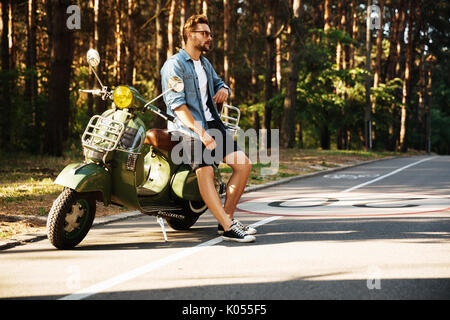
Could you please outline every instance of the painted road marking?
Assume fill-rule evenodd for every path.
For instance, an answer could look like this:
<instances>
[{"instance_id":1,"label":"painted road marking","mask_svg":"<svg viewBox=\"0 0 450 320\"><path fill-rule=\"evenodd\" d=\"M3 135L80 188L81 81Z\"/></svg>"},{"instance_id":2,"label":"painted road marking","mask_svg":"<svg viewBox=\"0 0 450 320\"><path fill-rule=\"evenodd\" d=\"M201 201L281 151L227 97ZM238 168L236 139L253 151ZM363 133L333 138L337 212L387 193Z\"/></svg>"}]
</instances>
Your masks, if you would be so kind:
<instances>
[{"instance_id":1,"label":"painted road marking","mask_svg":"<svg viewBox=\"0 0 450 320\"><path fill-rule=\"evenodd\" d=\"M446 196L410 194L400 193L357 193L329 192L327 193L321 193L301 194L295 193L248 199L242 201L239 205L238 211L250 214L278 216L305 217L370 217L394 215L403 215L438 212L450 210L450 197Z\"/></svg>"},{"instance_id":2,"label":"painted road marking","mask_svg":"<svg viewBox=\"0 0 450 320\"><path fill-rule=\"evenodd\" d=\"M342 179L353 180L365 178L375 178L380 176L380 174L326 174L328 175L324 175L323 178L336 179Z\"/></svg>"}]
</instances>

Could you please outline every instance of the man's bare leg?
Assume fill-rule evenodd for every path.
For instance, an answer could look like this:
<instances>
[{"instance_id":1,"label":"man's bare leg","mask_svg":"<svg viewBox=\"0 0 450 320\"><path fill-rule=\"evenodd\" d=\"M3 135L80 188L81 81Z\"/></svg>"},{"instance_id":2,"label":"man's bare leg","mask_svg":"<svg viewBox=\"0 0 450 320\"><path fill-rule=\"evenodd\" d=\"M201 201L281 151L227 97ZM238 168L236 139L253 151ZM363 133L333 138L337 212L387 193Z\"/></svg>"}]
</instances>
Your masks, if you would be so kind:
<instances>
[{"instance_id":1,"label":"man's bare leg","mask_svg":"<svg viewBox=\"0 0 450 320\"><path fill-rule=\"evenodd\" d=\"M243 151L237 151L230 154L224 158L224 162L232 168L233 172L227 184L226 191L226 200L224 206L225 211L232 220L233 218L235 209L242 195L244 190L252 167L251 162Z\"/></svg>"},{"instance_id":2,"label":"man's bare leg","mask_svg":"<svg viewBox=\"0 0 450 320\"><path fill-rule=\"evenodd\" d=\"M223 227L225 231L229 229L232 223L231 219L229 217L222 206L222 204L214 184L214 171L213 167L209 166L205 166L197 169L196 174L201 195L203 200L208 208Z\"/></svg>"}]
</instances>

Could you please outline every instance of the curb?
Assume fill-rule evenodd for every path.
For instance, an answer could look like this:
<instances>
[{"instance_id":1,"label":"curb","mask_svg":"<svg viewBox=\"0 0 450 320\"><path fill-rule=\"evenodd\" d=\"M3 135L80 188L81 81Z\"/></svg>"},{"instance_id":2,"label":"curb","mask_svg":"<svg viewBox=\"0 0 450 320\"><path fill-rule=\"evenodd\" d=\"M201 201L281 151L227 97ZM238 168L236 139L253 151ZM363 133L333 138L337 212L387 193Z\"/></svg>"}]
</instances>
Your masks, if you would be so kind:
<instances>
[{"instance_id":1,"label":"curb","mask_svg":"<svg viewBox=\"0 0 450 320\"><path fill-rule=\"evenodd\" d=\"M327 174L333 172L341 171L347 169L356 167L381 161L394 159L400 157L386 157L386 158L364 161L353 165L343 166L316 172L284 178L274 181L259 185L247 187L245 188L244 193L248 193L298 180ZM9 249L13 247L42 240L47 238L46 231L41 232L19 235L6 240L0 241L0 250ZM94 222L92 227L119 221L143 215L140 211L136 210L114 215L95 218Z\"/></svg>"}]
</instances>

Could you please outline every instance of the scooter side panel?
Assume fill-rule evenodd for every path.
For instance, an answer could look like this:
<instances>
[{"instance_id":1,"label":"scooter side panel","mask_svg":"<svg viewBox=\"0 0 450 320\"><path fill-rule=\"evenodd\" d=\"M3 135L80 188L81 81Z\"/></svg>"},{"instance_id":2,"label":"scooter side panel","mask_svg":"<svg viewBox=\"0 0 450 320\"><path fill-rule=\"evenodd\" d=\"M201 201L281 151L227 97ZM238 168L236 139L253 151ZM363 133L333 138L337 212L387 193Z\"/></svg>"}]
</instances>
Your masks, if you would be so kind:
<instances>
[{"instance_id":1,"label":"scooter side panel","mask_svg":"<svg viewBox=\"0 0 450 320\"><path fill-rule=\"evenodd\" d=\"M143 161L142 154L139 154L134 165L130 165L130 153L116 149L112 164L112 200L114 203L123 205L131 209L138 209L140 206L138 201L136 188L137 176L143 176Z\"/></svg>"},{"instance_id":2,"label":"scooter side panel","mask_svg":"<svg viewBox=\"0 0 450 320\"><path fill-rule=\"evenodd\" d=\"M185 200L200 201L202 200L199 189L198 184L197 178L195 174L191 169L190 166L182 165L175 174L171 186L172 190L175 195L180 198Z\"/></svg>"},{"instance_id":3,"label":"scooter side panel","mask_svg":"<svg viewBox=\"0 0 450 320\"><path fill-rule=\"evenodd\" d=\"M106 205L110 204L111 198L111 177L108 171L107 171L102 167L94 163L83 163L79 162L70 164L63 169L54 182L54 183L74 190L78 192L101 192L102 194L104 204Z\"/></svg>"},{"instance_id":4,"label":"scooter side panel","mask_svg":"<svg viewBox=\"0 0 450 320\"><path fill-rule=\"evenodd\" d=\"M160 150L154 150L148 154L145 159L145 163L149 168L149 173L148 178L146 182L143 186L145 188L158 193L162 192L168 184L171 176L171 167L169 163L163 155L158 152Z\"/></svg>"}]
</instances>

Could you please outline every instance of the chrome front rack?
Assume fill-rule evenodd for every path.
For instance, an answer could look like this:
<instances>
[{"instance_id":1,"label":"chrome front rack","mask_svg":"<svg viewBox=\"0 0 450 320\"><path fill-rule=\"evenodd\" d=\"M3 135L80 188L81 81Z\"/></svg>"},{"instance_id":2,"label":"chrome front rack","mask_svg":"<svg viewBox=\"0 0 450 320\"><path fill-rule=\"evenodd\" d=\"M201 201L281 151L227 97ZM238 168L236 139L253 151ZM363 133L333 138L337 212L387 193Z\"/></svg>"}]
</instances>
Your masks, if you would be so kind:
<instances>
[{"instance_id":1,"label":"chrome front rack","mask_svg":"<svg viewBox=\"0 0 450 320\"><path fill-rule=\"evenodd\" d=\"M240 117L241 113L239 108L224 103L221 111L220 118L227 128L227 129L233 137L236 136L237 132L240 128L239 125Z\"/></svg>"},{"instance_id":2,"label":"chrome front rack","mask_svg":"<svg viewBox=\"0 0 450 320\"><path fill-rule=\"evenodd\" d=\"M124 132L125 127L123 123L117 121L97 115L91 118L83 134L82 139L82 145L86 148L97 152L106 153L115 150Z\"/></svg>"}]
</instances>

